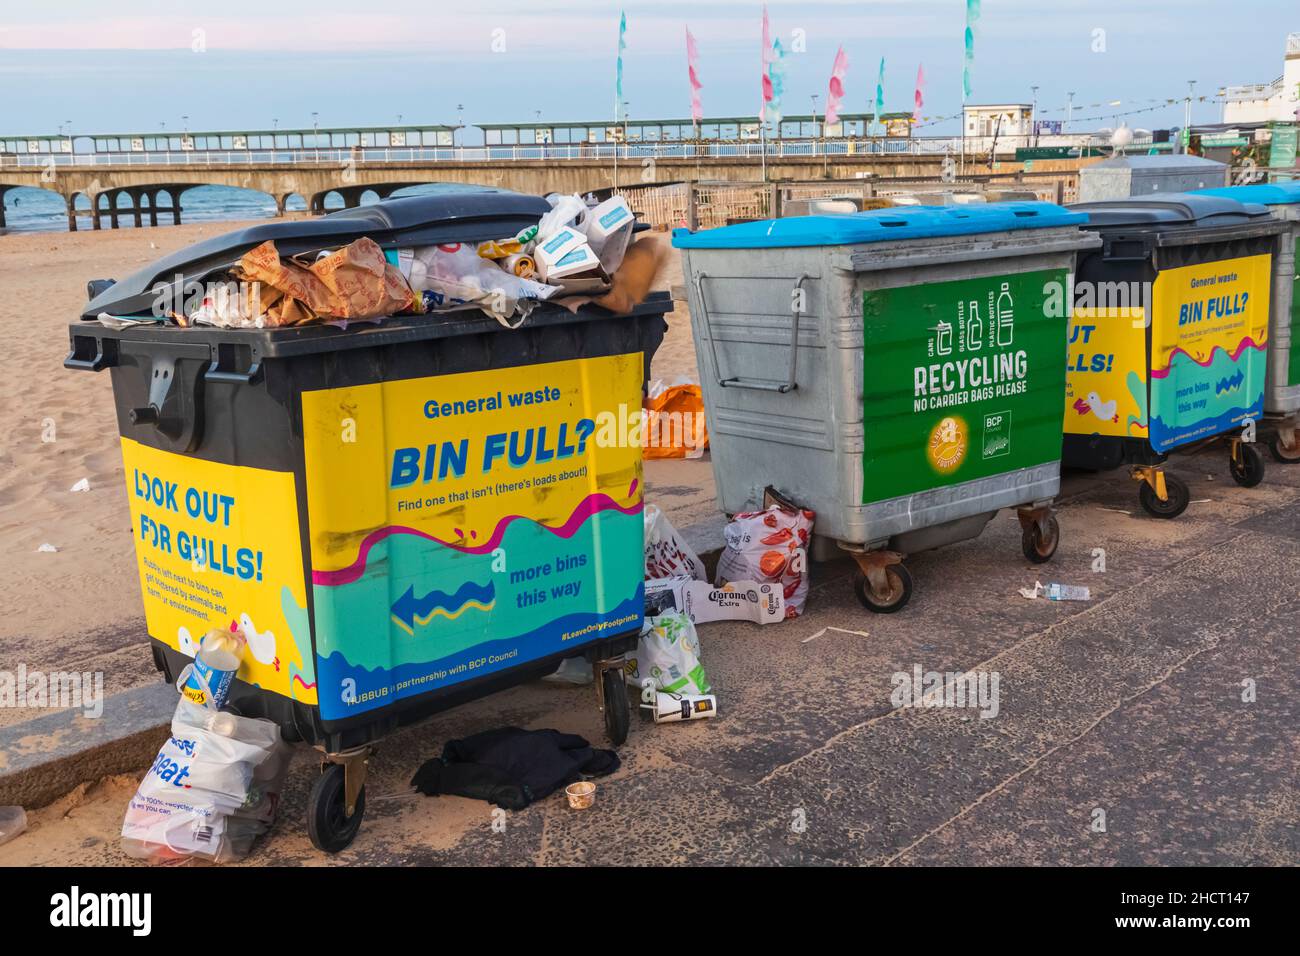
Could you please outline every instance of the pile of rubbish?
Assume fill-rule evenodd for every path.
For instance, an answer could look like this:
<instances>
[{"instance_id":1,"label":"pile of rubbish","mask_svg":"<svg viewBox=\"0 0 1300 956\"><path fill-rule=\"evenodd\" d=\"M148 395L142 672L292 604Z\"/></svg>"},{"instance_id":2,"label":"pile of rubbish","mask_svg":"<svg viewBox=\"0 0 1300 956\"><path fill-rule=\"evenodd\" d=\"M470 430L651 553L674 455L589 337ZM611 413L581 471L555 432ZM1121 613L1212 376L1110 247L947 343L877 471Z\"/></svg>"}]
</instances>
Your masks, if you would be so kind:
<instances>
[{"instance_id":1,"label":"pile of rubbish","mask_svg":"<svg viewBox=\"0 0 1300 956\"><path fill-rule=\"evenodd\" d=\"M762 512L736 515L724 532L726 542L713 583L709 582L703 562L658 507L650 503L644 508L645 594L645 621L635 655L625 662L625 680L639 691L642 716L657 723L713 717L717 712L717 700L703 664L696 625L724 620L747 620L764 626L798 616L805 605L808 588L807 549L815 514L778 498Z\"/></svg>"},{"instance_id":2,"label":"pile of rubbish","mask_svg":"<svg viewBox=\"0 0 1300 956\"><path fill-rule=\"evenodd\" d=\"M177 683L183 692L173 716L170 738L165 742L128 805L122 828L123 849L129 856L155 863L174 864L197 858L220 863L243 859L273 823L293 749L283 741L278 725L271 721L242 717L223 709L245 643L240 633L214 630L203 638L194 663L185 669Z\"/></svg>"},{"instance_id":3,"label":"pile of rubbish","mask_svg":"<svg viewBox=\"0 0 1300 956\"><path fill-rule=\"evenodd\" d=\"M321 323L341 325L395 315L433 314L477 308L509 328L516 328L536 305L552 300L573 309L589 301L622 312L636 305L647 293L663 253L653 239L632 245L635 216L623 197L615 196L591 207L581 196L554 194L547 197L552 207L537 223L512 236L479 243L452 243L385 250L369 238L357 239L341 249L321 249L310 262L300 257L282 258L271 240L247 252L224 278L211 284L194 309L169 315L179 326L204 325L232 328L276 328ZM105 314L100 321L110 324L129 321ZM619 275L627 259L628 275Z\"/></svg>"}]
</instances>

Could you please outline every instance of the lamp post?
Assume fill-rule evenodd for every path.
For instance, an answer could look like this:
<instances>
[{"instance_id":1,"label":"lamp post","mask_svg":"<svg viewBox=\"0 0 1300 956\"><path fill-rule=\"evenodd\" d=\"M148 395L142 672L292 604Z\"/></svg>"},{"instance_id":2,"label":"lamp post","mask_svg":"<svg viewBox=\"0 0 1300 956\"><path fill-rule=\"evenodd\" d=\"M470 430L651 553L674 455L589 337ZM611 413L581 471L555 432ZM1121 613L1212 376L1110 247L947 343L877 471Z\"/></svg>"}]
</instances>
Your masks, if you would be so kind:
<instances>
[{"instance_id":1,"label":"lamp post","mask_svg":"<svg viewBox=\"0 0 1300 956\"><path fill-rule=\"evenodd\" d=\"M1188 80L1189 92L1185 100L1184 125L1182 137L1183 141L1183 154L1186 155L1190 149L1190 135L1192 100L1196 80Z\"/></svg>"},{"instance_id":2,"label":"lamp post","mask_svg":"<svg viewBox=\"0 0 1300 956\"><path fill-rule=\"evenodd\" d=\"M1037 119L1036 120L1037 106L1037 96L1038 86L1034 84L1031 88L1032 97L1031 98L1030 137L1032 137L1032 144L1027 137L1027 145L1037 146L1038 142Z\"/></svg>"},{"instance_id":3,"label":"lamp post","mask_svg":"<svg viewBox=\"0 0 1300 956\"><path fill-rule=\"evenodd\" d=\"M319 163L319 140L318 115L318 111L312 111L313 127L313 148L315 161Z\"/></svg>"}]
</instances>

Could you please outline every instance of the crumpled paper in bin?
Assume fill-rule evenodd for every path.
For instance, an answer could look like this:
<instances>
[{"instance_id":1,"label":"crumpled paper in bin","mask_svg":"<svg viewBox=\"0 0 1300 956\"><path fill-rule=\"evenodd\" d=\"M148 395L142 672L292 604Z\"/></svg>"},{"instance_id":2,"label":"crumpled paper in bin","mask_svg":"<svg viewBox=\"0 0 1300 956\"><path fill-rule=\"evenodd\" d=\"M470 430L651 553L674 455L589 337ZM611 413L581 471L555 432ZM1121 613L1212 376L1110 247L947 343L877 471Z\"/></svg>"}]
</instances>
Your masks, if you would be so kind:
<instances>
[{"instance_id":1,"label":"crumpled paper in bin","mask_svg":"<svg viewBox=\"0 0 1300 956\"><path fill-rule=\"evenodd\" d=\"M382 250L373 240L363 237L306 267L294 261L281 259L273 242L268 241L247 253L240 261L238 269L241 278L261 283L265 325L276 326L300 324L322 318L357 319L377 317L415 310L415 296L399 271L386 261ZM280 294L268 306L267 291Z\"/></svg>"},{"instance_id":2,"label":"crumpled paper in bin","mask_svg":"<svg viewBox=\"0 0 1300 956\"><path fill-rule=\"evenodd\" d=\"M272 241L268 241L247 252L231 272L240 281L238 287L218 286L206 296L199 310L188 317L192 322L231 327L282 327L321 321L374 318L405 312L418 312L416 298L400 272L386 261L382 250L372 239L361 238L307 266L293 259L282 259Z\"/></svg>"}]
</instances>

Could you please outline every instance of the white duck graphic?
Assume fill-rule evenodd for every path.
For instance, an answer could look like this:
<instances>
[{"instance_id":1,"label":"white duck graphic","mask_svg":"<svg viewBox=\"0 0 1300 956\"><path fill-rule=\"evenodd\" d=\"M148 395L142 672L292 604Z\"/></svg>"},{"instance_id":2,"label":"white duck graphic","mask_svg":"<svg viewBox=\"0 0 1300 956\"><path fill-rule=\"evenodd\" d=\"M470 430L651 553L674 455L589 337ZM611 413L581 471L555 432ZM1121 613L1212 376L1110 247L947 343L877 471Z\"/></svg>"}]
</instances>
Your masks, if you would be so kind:
<instances>
[{"instance_id":1,"label":"white duck graphic","mask_svg":"<svg viewBox=\"0 0 1300 956\"><path fill-rule=\"evenodd\" d=\"M183 626L179 626L177 634L178 646L181 653L191 658L195 657L199 648L199 642L194 640L187 628Z\"/></svg>"},{"instance_id":2,"label":"white duck graphic","mask_svg":"<svg viewBox=\"0 0 1300 956\"><path fill-rule=\"evenodd\" d=\"M253 657L260 663L266 665L274 665L278 672L279 662L276 652L275 636L272 631L259 632L254 625L248 613L242 613L239 620L240 629L245 636L248 648Z\"/></svg>"},{"instance_id":3,"label":"white duck graphic","mask_svg":"<svg viewBox=\"0 0 1300 956\"><path fill-rule=\"evenodd\" d=\"M1117 400L1102 401L1098 393L1092 391L1083 399L1077 399L1073 406L1080 415L1085 415L1090 412L1103 421L1118 422L1117 407Z\"/></svg>"}]
</instances>

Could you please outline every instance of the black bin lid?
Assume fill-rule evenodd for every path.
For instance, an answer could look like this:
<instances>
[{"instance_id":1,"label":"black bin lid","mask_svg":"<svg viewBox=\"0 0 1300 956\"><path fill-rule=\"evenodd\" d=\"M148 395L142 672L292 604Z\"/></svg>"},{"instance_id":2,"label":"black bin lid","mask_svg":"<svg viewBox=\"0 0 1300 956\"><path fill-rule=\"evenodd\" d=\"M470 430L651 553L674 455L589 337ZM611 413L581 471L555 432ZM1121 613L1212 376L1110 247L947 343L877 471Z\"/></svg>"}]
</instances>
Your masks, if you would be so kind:
<instances>
[{"instance_id":1,"label":"black bin lid","mask_svg":"<svg viewBox=\"0 0 1300 956\"><path fill-rule=\"evenodd\" d=\"M432 195L400 198L338 211L319 218L272 222L234 231L197 243L163 258L105 289L85 305L81 318L93 322L102 311L115 315L147 314L151 309L160 283L174 287L174 300L179 302L184 285L234 265L248 251L266 241L272 240L283 257L347 244L361 237L369 237L384 248L404 248L456 241L477 242L511 236L533 224L551 208L545 198L501 190L483 188Z\"/></svg>"},{"instance_id":2,"label":"black bin lid","mask_svg":"<svg viewBox=\"0 0 1300 956\"><path fill-rule=\"evenodd\" d=\"M1161 231L1179 229L1199 229L1237 226L1271 218L1268 208L1256 203L1243 203L1227 197L1197 193L1170 193L1068 205L1068 210L1087 213L1090 221L1082 228L1094 230L1119 229Z\"/></svg>"}]
</instances>

